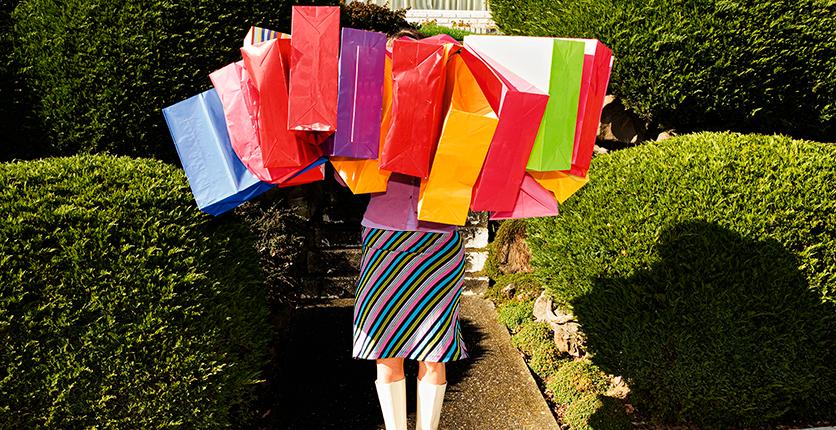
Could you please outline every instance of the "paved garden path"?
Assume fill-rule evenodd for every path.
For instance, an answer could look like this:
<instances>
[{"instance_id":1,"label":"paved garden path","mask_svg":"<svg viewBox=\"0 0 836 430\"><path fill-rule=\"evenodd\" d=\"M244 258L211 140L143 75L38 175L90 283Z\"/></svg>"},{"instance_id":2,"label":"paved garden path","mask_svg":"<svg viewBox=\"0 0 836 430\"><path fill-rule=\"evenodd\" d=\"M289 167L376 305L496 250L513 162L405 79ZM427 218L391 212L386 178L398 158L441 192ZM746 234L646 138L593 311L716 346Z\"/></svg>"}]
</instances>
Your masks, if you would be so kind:
<instances>
[{"instance_id":1,"label":"paved garden path","mask_svg":"<svg viewBox=\"0 0 836 430\"><path fill-rule=\"evenodd\" d=\"M284 366L286 376L280 382L280 395L271 411L271 428L287 430L316 429L384 430L374 385L375 373L373 362L351 358L351 341L352 299L314 301L295 312L291 333ZM478 430L508 429L531 430L555 430L559 428L521 356L511 344L508 332L496 319L496 313L491 302L470 291L462 297L461 318L464 340L472 357L448 365L448 386L439 429ZM409 361L407 367L409 428L414 430L416 364Z\"/></svg>"}]
</instances>

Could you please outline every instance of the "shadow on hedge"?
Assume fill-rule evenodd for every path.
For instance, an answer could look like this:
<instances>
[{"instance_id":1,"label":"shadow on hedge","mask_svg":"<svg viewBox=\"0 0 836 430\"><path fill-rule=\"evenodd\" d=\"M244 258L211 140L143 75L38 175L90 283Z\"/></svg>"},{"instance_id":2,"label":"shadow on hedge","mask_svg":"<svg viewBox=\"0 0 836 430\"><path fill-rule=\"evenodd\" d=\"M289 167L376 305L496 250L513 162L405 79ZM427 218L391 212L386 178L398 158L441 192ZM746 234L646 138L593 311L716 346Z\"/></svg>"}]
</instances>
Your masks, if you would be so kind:
<instances>
[{"instance_id":1,"label":"shadow on hedge","mask_svg":"<svg viewBox=\"0 0 836 430\"><path fill-rule=\"evenodd\" d=\"M751 239L716 223L689 221L671 225L662 231L654 250L655 257L650 265L625 277L596 279L591 291L573 301L575 313L583 325L593 362L607 373L622 375L630 384L632 402L653 412L657 420L693 422L704 425L759 425L796 417L810 418L834 416L836 368L831 358L836 351L836 308L809 289L798 258L776 241Z\"/></svg>"}]
</instances>

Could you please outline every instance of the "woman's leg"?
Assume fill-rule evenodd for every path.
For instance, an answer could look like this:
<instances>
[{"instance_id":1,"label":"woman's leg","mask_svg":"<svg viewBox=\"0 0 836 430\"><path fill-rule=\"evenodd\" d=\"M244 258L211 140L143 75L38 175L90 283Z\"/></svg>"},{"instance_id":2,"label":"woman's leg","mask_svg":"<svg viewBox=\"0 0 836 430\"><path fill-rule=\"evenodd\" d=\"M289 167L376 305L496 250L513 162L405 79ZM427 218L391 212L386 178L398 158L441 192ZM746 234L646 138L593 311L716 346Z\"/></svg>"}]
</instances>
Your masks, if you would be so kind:
<instances>
[{"instance_id":1,"label":"woman's leg","mask_svg":"<svg viewBox=\"0 0 836 430\"><path fill-rule=\"evenodd\" d=\"M386 384L399 381L405 378L404 371L404 358L387 358L376 360L377 370L377 383Z\"/></svg>"},{"instance_id":2,"label":"woman's leg","mask_svg":"<svg viewBox=\"0 0 836 430\"><path fill-rule=\"evenodd\" d=\"M434 385L442 385L446 384L446 368L445 363L426 362L420 361L418 363L418 378L420 381Z\"/></svg>"},{"instance_id":3,"label":"woman's leg","mask_svg":"<svg viewBox=\"0 0 836 430\"><path fill-rule=\"evenodd\" d=\"M446 388L446 368L445 363L423 362L419 362L419 368L417 394L417 401L416 430L436 430L439 422L441 409Z\"/></svg>"},{"instance_id":4,"label":"woman's leg","mask_svg":"<svg viewBox=\"0 0 836 430\"><path fill-rule=\"evenodd\" d=\"M386 430L406 430L407 417L406 410L406 396L405 379L403 366L404 360L400 358L377 359L377 374L376 387L384 419Z\"/></svg>"}]
</instances>

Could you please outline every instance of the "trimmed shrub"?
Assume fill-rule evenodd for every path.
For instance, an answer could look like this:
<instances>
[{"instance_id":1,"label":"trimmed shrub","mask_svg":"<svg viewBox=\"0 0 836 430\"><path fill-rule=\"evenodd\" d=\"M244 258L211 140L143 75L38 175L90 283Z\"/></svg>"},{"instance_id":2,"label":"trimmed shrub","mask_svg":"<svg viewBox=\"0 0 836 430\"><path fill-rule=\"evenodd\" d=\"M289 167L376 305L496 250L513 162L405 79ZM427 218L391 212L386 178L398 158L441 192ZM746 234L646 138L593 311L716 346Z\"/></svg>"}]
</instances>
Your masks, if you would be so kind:
<instances>
[{"instance_id":1,"label":"trimmed shrub","mask_svg":"<svg viewBox=\"0 0 836 430\"><path fill-rule=\"evenodd\" d=\"M347 4L341 0L342 11L341 26L346 27L370 31L374 31L384 33L391 35L404 28L418 28L405 19L407 9L392 10L388 6L380 6L369 0L361 1L353 1Z\"/></svg>"},{"instance_id":2,"label":"trimmed shrub","mask_svg":"<svg viewBox=\"0 0 836 430\"><path fill-rule=\"evenodd\" d=\"M688 420L707 425L761 425L792 414L807 418L834 417L836 401L836 363L829 359L836 353L836 310L834 306L836 278L836 146L772 136L701 133L623 150L593 159L591 183L563 206L561 216L530 220L528 242L532 250L533 262L551 295L572 308L584 331L592 361L608 374L621 375L630 382L632 400L652 410L659 419Z\"/></svg>"},{"instance_id":3,"label":"trimmed shrub","mask_svg":"<svg viewBox=\"0 0 836 430\"><path fill-rule=\"evenodd\" d=\"M723 1L705 0L525 0L490 0L492 17L504 34L523 35L597 38L613 50L616 59L609 90L622 98L627 106L645 118L682 132L701 130L778 133L822 141L836 141L836 40L832 36L836 31L836 2L820 0L764 0Z\"/></svg>"},{"instance_id":4,"label":"trimmed shrub","mask_svg":"<svg viewBox=\"0 0 836 430\"><path fill-rule=\"evenodd\" d=\"M177 2L128 0L27 0L20 3L11 15L15 29L13 39L15 48L11 61L18 65L22 73L14 88L15 94L32 94L34 106L30 121L18 125L6 139L12 142L29 142L27 135L39 135L48 145L41 148L41 155L67 155L108 151L114 154L157 158L170 163L180 163L160 109L212 88L209 73L242 57L238 49L251 24L289 33L292 2L261 0L186 0ZM337 1L307 0L306 4L337 5Z\"/></svg>"},{"instance_id":5,"label":"trimmed shrub","mask_svg":"<svg viewBox=\"0 0 836 430\"><path fill-rule=\"evenodd\" d=\"M253 384L257 382L271 334L258 256L246 224L231 212L215 218L197 211L182 170L157 161L100 155L0 164L0 339L0 412L2 429L171 428L219 429L244 423L250 419Z\"/></svg>"},{"instance_id":6,"label":"trimmed shrub","mask_svg":"<svg viewBox=\"0 0 836 430\"><path fill-rule=\"evenodd\" d=\"M553 374L547 384L547 388L552 392L552 397L556 403L565 404L570 404L580 398L583 394L588 393L594 395L603 394L608 390L610 383L605 374L596 366L588 361L576 361L572 360L562 365L558 371Z\"/></svg>"}]
</instances>

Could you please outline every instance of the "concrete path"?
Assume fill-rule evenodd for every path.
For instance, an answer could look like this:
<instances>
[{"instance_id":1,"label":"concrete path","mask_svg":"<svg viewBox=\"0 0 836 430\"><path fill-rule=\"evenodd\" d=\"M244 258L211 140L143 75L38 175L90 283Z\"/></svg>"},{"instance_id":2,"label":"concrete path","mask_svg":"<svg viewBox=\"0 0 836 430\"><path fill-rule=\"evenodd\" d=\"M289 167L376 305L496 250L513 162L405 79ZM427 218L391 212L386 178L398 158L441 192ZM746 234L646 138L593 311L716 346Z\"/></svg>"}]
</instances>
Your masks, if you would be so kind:
<instances>
[{"instance_id":1,"label":"concrete path","mask_svg":"<svg viewBox=\"0 0 836 430\"><path fill-rule=\"evenodd\" d=\"M374 386L375 372L372 361L351 359L351 341L352 299L318 300L296 311L290 341L284 359L285 379L279 382L280 395L270 413L269 429L326 429L383 430L384 426ZM511 344L508 332L496 319L492 303L473 293L462 296L461 318L464 340L472 357L448 365L448 386L439 429L476 430L511 429L518 430L559 430L558 426L521 356ZM409 428L414 430L416 363L407 362Z\"/></svg>"}]
</instances>

